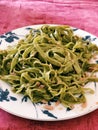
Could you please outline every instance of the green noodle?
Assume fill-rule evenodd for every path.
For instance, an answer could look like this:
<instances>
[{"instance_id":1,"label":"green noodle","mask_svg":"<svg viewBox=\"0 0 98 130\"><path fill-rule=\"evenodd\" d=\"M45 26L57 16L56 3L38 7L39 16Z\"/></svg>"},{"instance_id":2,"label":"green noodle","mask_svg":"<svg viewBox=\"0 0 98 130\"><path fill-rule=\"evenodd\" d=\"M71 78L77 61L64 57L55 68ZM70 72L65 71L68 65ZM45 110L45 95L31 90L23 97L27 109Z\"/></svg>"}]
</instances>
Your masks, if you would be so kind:
<instances>
[{"instance_id":1,"label":"green noodle","mask_svg":"<svg viewBox=\"0 0 98 130\"><path fill-rule=\"evenodd\" d=\"M90 59L91 59L96 55L98 54L98 47L90 42L83 40L81 37L74 35L73 30L68 26L53 26L45 25L38 29L32 29L28 35L22 40L19 41L17 45L13 48L14 47L10 47L6 50L0 50L0 79L1 79L7 82L12 85L11 86L12 90L16 93L21 93L27 96L31 99L31 101L36 103L40 102L47 101L47 102L52 100L55 99L59 100L64 106L72 108L71 107L75 104L80 103L84 103L86 102L85 93L95 93L92 89L83 87L89 82L96 81L98 82L98 78L94 77L94 72L98 71L98 65L94 63L90 63Z\"/></svg>"}]
</instances>

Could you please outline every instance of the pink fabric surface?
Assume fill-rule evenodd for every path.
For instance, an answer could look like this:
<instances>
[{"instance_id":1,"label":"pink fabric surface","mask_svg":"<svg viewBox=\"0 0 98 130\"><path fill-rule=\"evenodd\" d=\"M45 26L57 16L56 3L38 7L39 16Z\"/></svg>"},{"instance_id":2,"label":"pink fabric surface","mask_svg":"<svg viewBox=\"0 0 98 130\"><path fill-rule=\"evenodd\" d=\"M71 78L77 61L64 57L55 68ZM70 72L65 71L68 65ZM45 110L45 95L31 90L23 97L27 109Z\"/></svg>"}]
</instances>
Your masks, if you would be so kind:
<instances>
[{"instance_id":1,"label":"pink fabric surface","mask_svg":"<svg viewBox=\"0 0 98 130\"><path fill-rule=\"evenodd\" d=\"M0 0L0 34L2 34L13 29L21 27L28 25L39 24L47 23L60 24L67 24L87 31L97 36L98 36L98 0L48 0ZM21 130L19 129L28 130L98 130L98 110L96 110L84 116L78 118L65 121L51 122L45 122L29 120L14 116L0 109L0 130Z\"/></svg>"}]
</instances>

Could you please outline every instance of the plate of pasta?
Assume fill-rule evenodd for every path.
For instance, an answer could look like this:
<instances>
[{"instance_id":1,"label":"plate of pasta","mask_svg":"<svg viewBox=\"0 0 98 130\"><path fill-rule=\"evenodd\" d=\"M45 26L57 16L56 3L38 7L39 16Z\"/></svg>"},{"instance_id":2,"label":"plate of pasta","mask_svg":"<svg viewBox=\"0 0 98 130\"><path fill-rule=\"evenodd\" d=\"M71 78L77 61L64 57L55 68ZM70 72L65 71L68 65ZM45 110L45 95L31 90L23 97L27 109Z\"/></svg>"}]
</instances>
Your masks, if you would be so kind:
<instances>
[{"instance_id":1,"label":"plate of pasta","mask_svg":"<svg viewBox=\"0 0 98 130\"><path fill-rule=\"evenodd\" d=\"M45 24L41 25L33 25L20 28L11 31L4 34L0 36L0 108L12 114L23 118L35 120L47 121L51 121L66 120L82 116L95 110L98 108L98 47L98 38L95 36L87 32L77 28L71 27L67 25L58 25Z\"/></svg>"}]
</instances>

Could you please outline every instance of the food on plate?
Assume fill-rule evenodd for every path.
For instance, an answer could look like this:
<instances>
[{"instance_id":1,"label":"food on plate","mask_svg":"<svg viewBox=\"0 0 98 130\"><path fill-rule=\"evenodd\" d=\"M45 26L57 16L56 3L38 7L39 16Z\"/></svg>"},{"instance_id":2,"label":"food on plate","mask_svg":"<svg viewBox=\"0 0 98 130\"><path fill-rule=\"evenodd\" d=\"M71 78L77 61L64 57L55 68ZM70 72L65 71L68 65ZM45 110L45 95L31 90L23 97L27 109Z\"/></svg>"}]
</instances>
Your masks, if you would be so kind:
<instances>
[{"instance_id":1,"label":"food on plate","mask_svg":"<svg viewBox=\"0 0 98 130\"><path fill-rule=\"evenodd\" d=\"M15 46L11 46L9 47L5 50L0 50L0 79L5 81L11 85L11 87L12 91L18 94L18 93L22 93L24 95L29 97L32 102L37 103L39 102L58 101L64 105L66 107L73 108L74 103L75 104L82 103L86 103L86 98L84 94L89 93L93 94L95 92L90 88L85 87L86 84L93 81L98 81L98 79L95 74L98 70L98 64L94 63L91 62L91 59L96 56L97 56L98 52L98 46L97 46L89 41L84 40L83 38L74 34L73 30L70 26L64 25L52 26L48 25L44 25L39 28L35 29L31 29L29 34L26 35L24 39L20 40L19 41Z\"/></svg>"}]
</instances>

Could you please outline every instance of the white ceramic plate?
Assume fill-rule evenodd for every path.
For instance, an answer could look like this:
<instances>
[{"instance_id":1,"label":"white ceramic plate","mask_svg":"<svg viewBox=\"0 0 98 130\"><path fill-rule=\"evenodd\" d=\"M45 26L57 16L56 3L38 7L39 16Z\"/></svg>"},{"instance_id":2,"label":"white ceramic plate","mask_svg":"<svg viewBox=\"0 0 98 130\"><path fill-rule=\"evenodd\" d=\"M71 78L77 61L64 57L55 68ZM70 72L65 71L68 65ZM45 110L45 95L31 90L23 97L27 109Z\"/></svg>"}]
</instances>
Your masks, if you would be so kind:
<instances>
[{"instance_id":1,"label":"white ceramic plate","mask_svg":"<svg viewBox=\"0 0 98 130\"><path fill-rule=\"evenodd\" d=\"M25 118L35 120L48 121L52 121L65 120L75 118L84 115L93 111L98 108L98 83L94 82L88 84L87 86L91 88L95 91L95 93L91 95L92 94L88 94L86 95L87 101L87 105L86 107L82 107L82 105L75 105L74 109L70 110L62 106L62 104L60 104L57 106L56 106L54 110L48 110L44 109L44 104L39 104L41 103L36 104L32 103L28 98L20 94L16 94L14 93L10 90L10 86L6 83L2 81L0 81L0 108L14 115ZM18 40L24 38L25 35L29 33L29 31L31 28L35 28L35 29L43 25L34 25L32 26L28 26L14 30L11 31L5 34L0 36L0 49L5 49L10 45L12 46L18 42ZM89 33L79 29L75 28L73 28L74 33L81 36L86 40L87 39L98 45L98 39L96 36L89 34ZM52 105L55 105L55 102L51 102L48 104ZM95 62L98 63L98 59L97 58ZM98 77L98 74L97 75Z\"/></svg>"}]
</instances>

